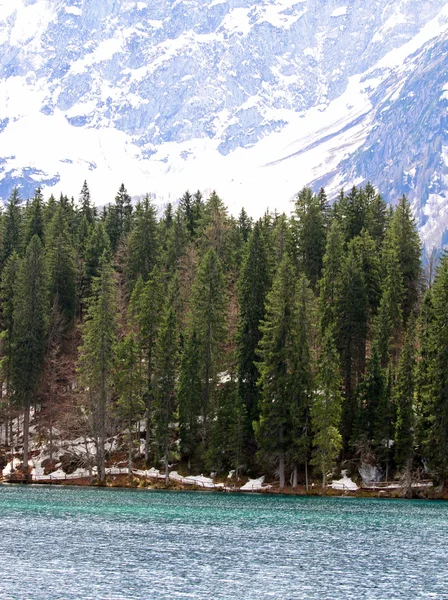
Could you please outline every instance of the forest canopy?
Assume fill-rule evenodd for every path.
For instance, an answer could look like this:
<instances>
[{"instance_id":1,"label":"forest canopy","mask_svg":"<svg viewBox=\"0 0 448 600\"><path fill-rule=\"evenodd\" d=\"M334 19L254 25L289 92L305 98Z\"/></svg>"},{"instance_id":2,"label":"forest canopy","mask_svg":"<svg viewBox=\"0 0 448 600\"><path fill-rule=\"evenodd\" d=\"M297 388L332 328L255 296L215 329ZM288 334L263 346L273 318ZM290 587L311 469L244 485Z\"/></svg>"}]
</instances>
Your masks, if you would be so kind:
<instances>
[{"instance_id":1,"label":"forest canopy","mask_svg":"<svg viewBox=\"0 0 448 600\"><path fill-rule=\"evenodd\" d=\"M330 205L324 190L302 189L295 199L291 216L268 212L255 221L243 209L237 218L230 215L222 199L214 192L208 197L186 192L175 205L168 204L161 216L148 196L134 203L122 184L113 203L97 210L85 181L78 200L64 196L45 200L40 190L25 203L15 189L1 214L0 265L1 381L0 420L6 445L23 445L23 469L28 469L30 414L41 415L39 434L52 450L58 434L94 440L98 480L104 482L108 439L121 434L131 464L137 459L142 445L147 466L177 464L187 470L277 475L280 487L320 476L325 487L328 475L345 463L375 465L385 478L401 473L422 473L444 482L448 469L448 258L442 255L436 271L433 259L422 266L422 248L409 202L404 196L390 207L370 184L344 192ZM11 426L19 414L23 415L20 432Z\"/></svg>"}]
</instances>

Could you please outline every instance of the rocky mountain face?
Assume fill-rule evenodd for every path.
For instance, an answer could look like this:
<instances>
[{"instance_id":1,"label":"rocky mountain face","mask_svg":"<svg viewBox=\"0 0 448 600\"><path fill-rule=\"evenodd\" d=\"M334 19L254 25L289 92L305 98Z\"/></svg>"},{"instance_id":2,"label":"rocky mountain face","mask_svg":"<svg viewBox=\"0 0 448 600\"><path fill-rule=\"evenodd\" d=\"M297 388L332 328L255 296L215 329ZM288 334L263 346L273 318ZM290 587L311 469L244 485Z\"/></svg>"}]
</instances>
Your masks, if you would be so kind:
<instances>
[{"instance_id":1,"label":"rocky mountain face","mask_svg":"<svg viewBox=\"0 0 448 600\"><path fill-rule=\"evenodd\" d=\"M97 204L111 200L123 180L132 194L151 192L162 201L182 194L185 189L215 189L235 211L244 204L253 215L268 208L288 209L290 200L303 184L326 185L331 195L345 187L371 180L392 203L404 192L411 198L426 244L439 245L448 241L448 141L447 114L448 92L448 3L444 0L207 0L0 0L0 195L4 200L16 184L26 198L39 185L55 192L76 193L87 178Z\"/></svg>"}]
</instances>

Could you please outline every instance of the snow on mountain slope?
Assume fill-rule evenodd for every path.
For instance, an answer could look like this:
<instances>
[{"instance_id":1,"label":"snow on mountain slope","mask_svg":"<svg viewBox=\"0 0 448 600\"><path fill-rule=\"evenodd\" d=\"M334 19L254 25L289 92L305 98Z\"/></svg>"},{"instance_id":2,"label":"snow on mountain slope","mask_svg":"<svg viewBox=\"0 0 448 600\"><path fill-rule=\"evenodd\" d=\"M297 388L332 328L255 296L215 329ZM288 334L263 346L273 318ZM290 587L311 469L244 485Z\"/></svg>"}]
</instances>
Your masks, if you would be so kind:
<instances>
[{"instance_id":1,"label":"snow on mountain slope","mask_svg":"<svg viewBox=\"0 0 448 600\"><path fill-rule=\"evenodd\" d=\"M254 214L259 214L267 207L287 209L289 200L307 182L325 183L332 190L371 179L392 202L404 191L412 198L426 241L439 245L448 226L446 108L448 96L446 55L448 2L445 0L0 0L0 197L6 198L15 184L28 196L38 184L49 190L75 193L86 178L98 204L112 199L122 180L133 194L153 192L161 199L177 198L185 189L217 189L235 212L244 204ZM447 212L447 222L437 218L438 211Z\"/></svg>"}]
</instances>

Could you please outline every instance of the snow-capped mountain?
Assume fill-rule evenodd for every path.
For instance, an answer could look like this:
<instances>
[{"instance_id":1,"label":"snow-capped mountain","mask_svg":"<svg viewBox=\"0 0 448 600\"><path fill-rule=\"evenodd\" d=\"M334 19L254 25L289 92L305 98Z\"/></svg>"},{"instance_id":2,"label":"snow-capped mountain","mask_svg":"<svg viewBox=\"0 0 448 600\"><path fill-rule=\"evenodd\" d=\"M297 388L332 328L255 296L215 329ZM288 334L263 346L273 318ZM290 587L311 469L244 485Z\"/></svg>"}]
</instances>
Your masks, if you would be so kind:
<instances>
[{"instance_id":1,"label":"snow-capped mountain","mask_svg":"<svg viewBox=\"0 0 448 600\"><path fill-rule=\"evenodd\" d=\"M448 224L448 51L448 0L0 0L0 197L7 198L13 186L19 184L25 197L37 186L73 194L87 178L97 204L111 200L123 180L132 194L152 192L162 199L175 198L188 189L215 189L235 211L244 204L254 215L269 207L287 209L289 201L303 184L326 185L330 193L371 179L391 202L407 192L415 207L423 235L428 244L445 243Z\"/></svg>"}]
</instances>

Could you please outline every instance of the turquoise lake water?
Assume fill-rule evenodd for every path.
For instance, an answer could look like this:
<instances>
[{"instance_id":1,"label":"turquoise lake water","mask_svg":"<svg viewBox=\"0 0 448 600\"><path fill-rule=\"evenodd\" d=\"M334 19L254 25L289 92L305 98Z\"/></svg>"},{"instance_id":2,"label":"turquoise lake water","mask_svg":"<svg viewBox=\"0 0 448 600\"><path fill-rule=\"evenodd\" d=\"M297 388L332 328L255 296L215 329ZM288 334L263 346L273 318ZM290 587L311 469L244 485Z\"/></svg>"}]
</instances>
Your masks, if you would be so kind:
<instances>
[{"instance_id":1,"label":"turquoise lake water","mask_svg":"<svg viewBox=\"0 0 448 600\"><path fill-rule=\"evenodd\" d=\"M115 600L154 599L290 599L323 600L448 598L448 504L440 502L336 498L311 498L189 492L172 492L0 485L0 600L105 599Z\"/></svg>"}]
</instances>

